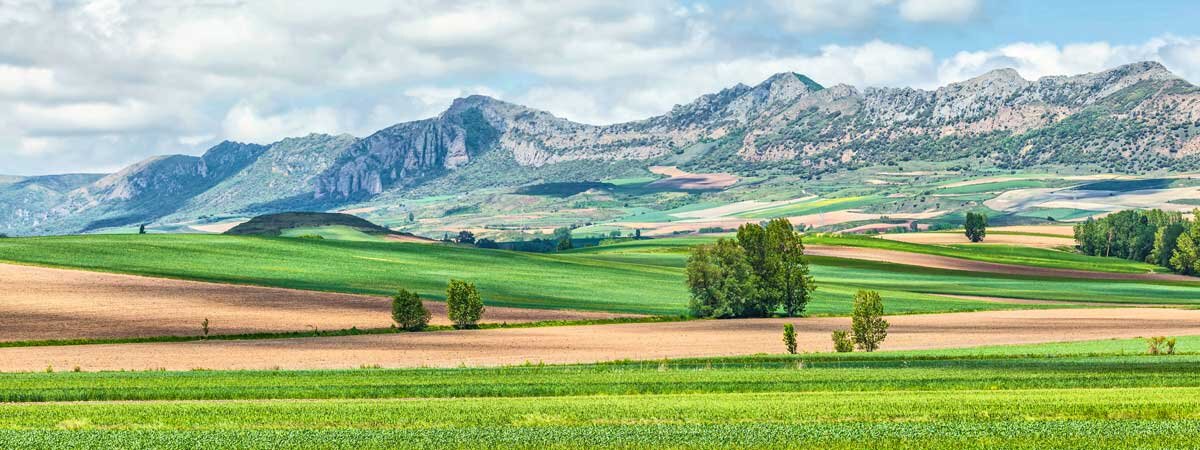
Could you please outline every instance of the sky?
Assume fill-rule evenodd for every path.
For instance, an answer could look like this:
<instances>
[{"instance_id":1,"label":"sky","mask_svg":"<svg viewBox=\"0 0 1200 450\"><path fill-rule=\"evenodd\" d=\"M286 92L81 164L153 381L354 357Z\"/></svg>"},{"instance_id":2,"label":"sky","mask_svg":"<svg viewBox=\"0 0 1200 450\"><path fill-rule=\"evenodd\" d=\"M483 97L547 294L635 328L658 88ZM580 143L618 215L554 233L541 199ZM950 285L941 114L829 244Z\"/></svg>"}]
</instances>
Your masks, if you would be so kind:
<instances>
[{"instance_id":1,"label":"sky","mask_svg":"<svg viewBox=\"0 0 1200 450\"><path fill-rule=\"evenodd\" d=\"M0 174L15 175L113 171L156 154L198 154L224 140L261 143L312 133L366 135L395 123L435 116L459 96L482 94L540 109L580 122L602 124L647 118L739 82L752 85L778 72L798 72L826 85L934 88L1003 67L1014 67L1024 78L1092 72L1135 61L1155 60L1189 81L1200 83L1200 9L1191 1L951 0L569 1L183 0L0 0Z\"/></svg>"}]
</instances>

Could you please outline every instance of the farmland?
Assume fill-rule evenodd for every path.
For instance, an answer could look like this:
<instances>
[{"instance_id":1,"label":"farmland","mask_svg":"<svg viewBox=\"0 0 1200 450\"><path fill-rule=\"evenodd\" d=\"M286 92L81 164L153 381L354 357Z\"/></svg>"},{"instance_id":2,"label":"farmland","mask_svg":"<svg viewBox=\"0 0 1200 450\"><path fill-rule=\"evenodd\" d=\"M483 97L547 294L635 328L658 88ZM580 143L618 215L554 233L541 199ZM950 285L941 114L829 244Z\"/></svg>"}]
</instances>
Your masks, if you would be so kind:
<instances>
[{"instance_id":1,"label":"farmland","mask_svg":"<svg viewBox=\"0 0 1200 450\"><path fill-rule=\"evenodd\" d=\"M1168 356L1139 356L1141 340L1106 340L1080 343L853 355L824 354L697 359L562 366L523 366L492 368L315 371L35 373L2 375L6 383L0 391L0 442L6 447L51 447L73 442L126 447L167 446L254 447L274 445L286 437L284 447L316 446L337 448L518 446L525 447L565 446L701 447L718 445L856 447L865 442L898 447L940 448L1190 446L1200 409L1194 352ZM89 403L53 403L62 400L85 400Z\"/></svg>"},{"instance_id":2,"label":"farmland","mask_svg":"<svg viewBox=\"0 0 1200 450\"><path fill-rule=\"evenodd\" d=\"M1199 422L1200 311L1194 309L1200 283L1144 263L1088 256L1057 248L1007 244L938 243L944 233L908 233L916 242L820 233L806 235L812 274L819 286L804 318L687 320L684 269L690 247L715 241L714 235L628 241L547 254L482 249L452 244L400 242L337 225L286 229L279 237L170 234L130 235L113 234L0 239L0 276L23 287L4 307L9 320L0 354L0 447L443 448L490 447L859 447L930 448L1194 446ZM420 292L439 325L445 324L444 287L452 277L476 282L489 308L487 329L402 333L391 330L385 296L402 287ZM881 292L891 326L882 353L831 353L830 331L850 327L851 296L863 288ZM1179 337L1175 355L1146 355L1144 335ZM209 316L235 336L195 337L197 318ZM794 323L800 355L781 354L780 329ZM996 235L1049 240L1043 228L1012 229ZM131 339L37 342L76 337ZM664 316L613 320L624 313Z\"/></svg>"}]
</instances>

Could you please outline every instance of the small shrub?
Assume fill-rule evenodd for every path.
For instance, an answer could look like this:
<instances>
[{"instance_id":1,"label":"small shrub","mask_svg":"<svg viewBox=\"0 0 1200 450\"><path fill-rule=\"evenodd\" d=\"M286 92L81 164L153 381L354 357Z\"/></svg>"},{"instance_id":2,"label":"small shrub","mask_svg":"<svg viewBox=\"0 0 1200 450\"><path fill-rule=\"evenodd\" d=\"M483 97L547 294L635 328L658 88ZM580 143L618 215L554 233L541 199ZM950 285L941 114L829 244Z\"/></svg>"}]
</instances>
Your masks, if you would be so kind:
<instances>
[{"instance_id":1,"label":"small shrub","mask_svg":"<svg viewBox=\"0 0 1200 450\"><path fill-rule=\"evenodd\" d=\"M201 321L202 338L206 340L210 333L210 322L208 318L204 318L202 322Z\"/></svg>"},{"instance_id":2,"label":"small shrub","mask_svg":"<svg viewBox=\"0 0 1200 450\"><path fill-rule=\"evenodd\" d=\"M455 328L463 329L477 327L477 323L481 318L484 311L484 306L481 298L474 284L459 280L451 280L447 288L446 300L449 319L453 322Z\"/></svg>"},{"instance_id":3,"label":"small shrub","mask_svg":"<svg viewBox=\"0 0 1200 450\"><path fill-rule=\"evenodd\" d=\"M832 333L832 338L834 346L836 352L841 353L845 353L852 352L854 348L854 344L850 337L849 331L845 330L834 330Z\"/></svg>"},{"instance_id":4,"label":"small shrub","mask_svg":"<svg viewBox=\"0 0 1200 450\"><path fill-rule=\"evenodd\" d=\"M298 239L321 240L325 240L324 236L317 234L303 234L305 235L301 235L297 236Z\"/></svg>"},{"instance_id":5,"label":"small shrub","mask_svg":"<svg viewBox=\"0 0 1200 450\"><path fill-rule=\"evenodd\" d=\"M431 313L425 308L420 298L416 293L401 289L392 299L392 317L398 327L408 331L419 331L426 328L431 317Z\"/></svg>"},{"instance_id":6,"label":"small shrub","mask_svg":"<svg viewBox=\"0 0 1200 450\"><path fill-rule=\"evenodd\" d=\"M1173 337L1169 338L1162 336L1145 338L1147 345L1147 354L1154 355L1163 355L1161 354L1171 355L1175 354L1175 350L1177 339Z\"/></svg>"},{"instance_id":7,"label":"small shrub","mask_svg":"<svg viewBox=\"0 0 1200 450\"><path fill-rule=\"evenodd\" d=\"M1153 337L1145 338L1147 345L1147 354L1154 355L1158 355L1164 353L1162 348L1167 338L1159 336L1161 337Z\"/></svg>"},{"instance_id":8,"label":"small shrub","mask_svg":"<svg viewBox=\"0 0 1200 450\"><path fill-rule=\"evenodd\" d=\"M797 346L796 335L794 325L789 323L784 325L783 338L788 354L797 354Z\"/></svg>"}]
</instances>

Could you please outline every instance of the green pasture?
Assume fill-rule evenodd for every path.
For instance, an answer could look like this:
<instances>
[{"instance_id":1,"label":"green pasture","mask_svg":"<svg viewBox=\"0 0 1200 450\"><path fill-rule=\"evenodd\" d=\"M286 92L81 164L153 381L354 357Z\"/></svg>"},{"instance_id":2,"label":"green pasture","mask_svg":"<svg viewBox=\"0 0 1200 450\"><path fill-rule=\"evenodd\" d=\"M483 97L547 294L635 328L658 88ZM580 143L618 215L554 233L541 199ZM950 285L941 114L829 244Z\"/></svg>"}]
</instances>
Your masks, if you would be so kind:
<instances>
[{"instance_id":1,"label":"green pasture","mask_svg":"<svg viewBox=\"0 0 1200 450\"><path fill-rule=\"evenodd\" d=\"M387 295L400 288L415 290L430 299L443 299L446 281L454 277L478 284L487 305L590 310L667 315L685 314L688 295L682 276L689 246L712 240L704 237L636 241L557 254L535 254L444 245L208 235L91 235L0 239L0 261L184 279L339 292ZM1026 308L1035 307L948 297L953 294L1031 299L1123 303L1195 304L1200 292L1195 283L1141 282L1024 277L936 269L834 258L812 257L812 272L819 285L807 313L815 315L847 315L856 289L879 289L891 314Z\"/></svg>"}]
</instances>

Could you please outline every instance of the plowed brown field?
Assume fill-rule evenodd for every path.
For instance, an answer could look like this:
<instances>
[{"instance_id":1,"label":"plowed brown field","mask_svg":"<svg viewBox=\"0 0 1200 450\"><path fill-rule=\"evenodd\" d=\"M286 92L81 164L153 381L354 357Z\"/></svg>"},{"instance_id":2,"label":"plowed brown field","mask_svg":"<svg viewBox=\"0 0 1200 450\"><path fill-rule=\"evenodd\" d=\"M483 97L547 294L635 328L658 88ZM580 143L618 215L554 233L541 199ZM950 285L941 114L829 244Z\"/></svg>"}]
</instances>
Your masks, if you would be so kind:
<instances>
[{"instance_id":1,"label":"plowed brown field","mask_svg":"<svg viewBox=\"0 0 1200 450\"><path fill-rule=\"evenodd\" d=\"M384 367L433 367L513 365L527 362L582 363L612 360L744 355L782 352L781 333L783 323L795 323L800 351L830 351L830 330L849 327L849 318L809 318L801 319L749 319L457 331L289 339L5 348L0 349L0 371L38 371L50 366L62 371L78 366L81 370L160 369L272 369L357 368L368 364ZM1176 336L1200 334L1200 310L1145 308L1115 308L1111 309L1054 309L895 316L887 318L891 323L884 350L948 348L1001 344L1022 344L1163 335Z\"/></svg>"},{"instance_id":2,"label":"plowed brown field","mask_svg":"<svg viewBox=\"0 0 1200 450\"><path fill-rule=\"evenodd\" d=\"M389 298L380 297L186 281L71 270L0 264L0 341L87 338L110 338L201 334L201 320L208 317L212 334L303 331L313 329L381 328L391 326ZM607 313L487 307L484 322L519 322L608 318L618 316ZM443 302L425 302L436 324L449 324Z\"/></svg>"}]
</instances>

